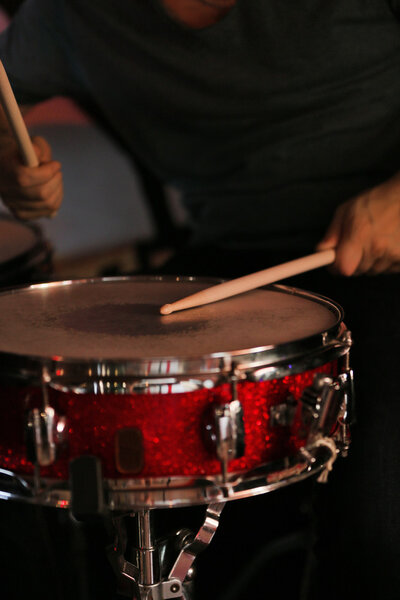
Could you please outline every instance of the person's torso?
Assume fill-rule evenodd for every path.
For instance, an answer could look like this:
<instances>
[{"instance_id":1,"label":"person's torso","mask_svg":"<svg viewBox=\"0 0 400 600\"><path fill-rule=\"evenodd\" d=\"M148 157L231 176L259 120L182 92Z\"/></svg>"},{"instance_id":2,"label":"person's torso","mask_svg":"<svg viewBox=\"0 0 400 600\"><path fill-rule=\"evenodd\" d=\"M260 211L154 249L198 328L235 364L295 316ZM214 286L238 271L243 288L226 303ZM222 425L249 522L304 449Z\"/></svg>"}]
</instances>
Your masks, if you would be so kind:
<instances>
[{"instance_id":1,"label":"person's torso","mask_svg":"<svg viewBox=\"0 0 400 600\"><path fill-rule=\"evenodd\" d=\"M287 230L325 226L336 204L361 189L386 178L398 168L400 144L400 26L385 0L238 0L233 8L215 24L194 30L175 20L159 0L115 0L111 5L108 0L92 3L70 0L66 21L86 91L125 144L163 179L182 188L195 218L210 235L230 236L240 226L243 235L255 236Z\"/></svg>"}]
</instances>

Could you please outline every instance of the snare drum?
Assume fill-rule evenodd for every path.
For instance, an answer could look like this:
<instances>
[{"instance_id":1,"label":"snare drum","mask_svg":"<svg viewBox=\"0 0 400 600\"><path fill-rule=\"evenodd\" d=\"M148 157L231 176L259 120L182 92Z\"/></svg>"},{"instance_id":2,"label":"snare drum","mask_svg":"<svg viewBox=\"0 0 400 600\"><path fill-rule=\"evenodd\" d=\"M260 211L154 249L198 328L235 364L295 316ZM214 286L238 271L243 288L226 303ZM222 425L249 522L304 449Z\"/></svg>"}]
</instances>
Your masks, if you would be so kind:
<instances>
[{"instance_id":1,"label":"snare drum","mask_svg":"<svg viewBox=\"0 0 400 600\"><path fill-rule=\"evenodd\" d=\"M7 286L46 280L51 270L51 249L49 244L44 238L39 228L35 226L22 223L11 218L5 215L0 215L0 286Z\"/></svg>"},{"instance_id":2,"label":"snare drum","mask_svg":"<svg viewBox=\"0 0 400 600\"><path fill-rule=\"evenodd\" d=\"M297 289L278 286L252 291L220 302L160 317L159 306L203 289L215 282L184 278L110 278L34 285L0 293L1 367L0 439L1 493L58 506L69 506L71 491L68 485L70 463L91 454L101 463L106 502L111 508L162 507L215 502L263 493L321 471L343 441L342 421L346 412L350 375L348 360L350 341L340 306L329 300Z\"/></svg>"}]
</instances>

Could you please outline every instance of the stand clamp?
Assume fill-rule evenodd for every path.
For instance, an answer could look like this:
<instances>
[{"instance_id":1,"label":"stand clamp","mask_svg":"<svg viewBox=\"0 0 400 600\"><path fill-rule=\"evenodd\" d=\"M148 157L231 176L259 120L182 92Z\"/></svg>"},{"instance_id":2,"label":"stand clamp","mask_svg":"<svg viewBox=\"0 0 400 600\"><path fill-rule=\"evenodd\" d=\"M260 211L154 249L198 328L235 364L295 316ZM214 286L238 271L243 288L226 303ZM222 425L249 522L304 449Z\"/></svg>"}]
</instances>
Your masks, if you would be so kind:
<instances>
[{"instance_id":1,"label":"stand clamp","mask_svg":"<svg viewBox=\"0 0 400 600\"><path fill-rule=\"evenodd\" d=\"M220 515L226 503L217 503L207 506L205 519L196 536L186 535L183 542L183 546L168 575L167 579L157 582L157 575L160 570L160 565L157 565L157 547L152 538L150 523L150 511L144 511L139 515L138 526L139 539L146 543L141 543L137 553L140 558L140 567L125 560L120 556L118 562L123 575L133 581L139 594L140 600L167 600L176 598L189 599L183 583L190 575L193 563L198 554L206 549L210 543L218 527Z\"/></svg>"}]
</instances>

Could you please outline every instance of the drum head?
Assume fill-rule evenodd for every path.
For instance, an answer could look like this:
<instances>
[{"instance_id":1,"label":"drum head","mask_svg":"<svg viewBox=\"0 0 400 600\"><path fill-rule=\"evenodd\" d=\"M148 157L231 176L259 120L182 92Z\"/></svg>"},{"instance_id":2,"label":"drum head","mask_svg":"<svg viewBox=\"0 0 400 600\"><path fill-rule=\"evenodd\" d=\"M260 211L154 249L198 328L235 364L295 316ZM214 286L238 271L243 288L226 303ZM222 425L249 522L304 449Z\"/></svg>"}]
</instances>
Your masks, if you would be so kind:
<instances>
[{"instance_id":1,"label":"drum head","mask_svg":"<svg viewBox=\"0 0 400 600\"><path fill-rule=\"evenodd\" d=\"M81 361L96 359L115 361L124 360L145 364L148 359L174 357L183 359L251 353L262 348L274 348L314 337L338 327L342 317L340 308L328 300L290 288L274 287L256 290L218 302L164 316L159 315L160 306L201 290L211 285L210 281L187 279L110 278L36 285L0 294L0 352L23 356Z\"/></svg>"}]
</instances>

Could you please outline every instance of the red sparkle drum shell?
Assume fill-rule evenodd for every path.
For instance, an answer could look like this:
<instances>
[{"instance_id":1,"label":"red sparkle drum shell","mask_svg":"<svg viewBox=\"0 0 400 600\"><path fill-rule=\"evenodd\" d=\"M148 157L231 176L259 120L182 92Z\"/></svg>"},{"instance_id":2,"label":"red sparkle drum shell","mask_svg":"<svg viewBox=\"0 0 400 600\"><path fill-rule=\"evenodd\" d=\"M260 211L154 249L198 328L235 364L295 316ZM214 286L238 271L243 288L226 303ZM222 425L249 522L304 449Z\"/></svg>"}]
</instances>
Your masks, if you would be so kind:
<instances>
[{"instance_id":1,"label":"red sparkle drum shell","mask_svg":"<svg viewBox=\"0 0 400 600\"><path fill-rule=\"evenodd\" d=\"M24 284L48 280L52 269L52 250L50 244L44 237L40 228L34 225L22 223L6 215L0 215L0 287L6 287L19 284Z\"/></svg>"},{"instance_id":2,"label":"red sparkle drum shell","mask_svg":"<svg viewBox=\"0 0 400 600\"><path fill-rule=\"evenodd\" d=\"M302 422L300 397L318 372L334 376L342 370L350 346L342 341L345 331L340 307L331 301L299 290L277 286L251 292L217 303L162 317L157 312L161 305L205 288L210 282L191 279L112 278L38 285L0 293L0 327L3 333L0 345L2 390L0 428L0 468L28 479L35 472L26 443L27 417L34 408L43 409L42 379L46 381L46 401L56 413L54 438L57 442L57 418L67 433L66 438L58 445L56 461L39 469L43 482L68 482L70 460L85 455L94 455L101 461L104 478L115 488L169 488L175 481L184 487L200 481L217 481L221 476L221 463L207 435L207 421L211 406L232 401L232 371L240 375L236 388L243 412L245 449L243 456L229 461L228 473L234 478L256 471L264 465L287 461L306 445L308 431ZM289 396L296 407L291 425L273 423L272 408L285 403ZM183 492L182 503L191 502ZM336 416L329 425L334 429Z\"/></svg>"}]
</instances>

